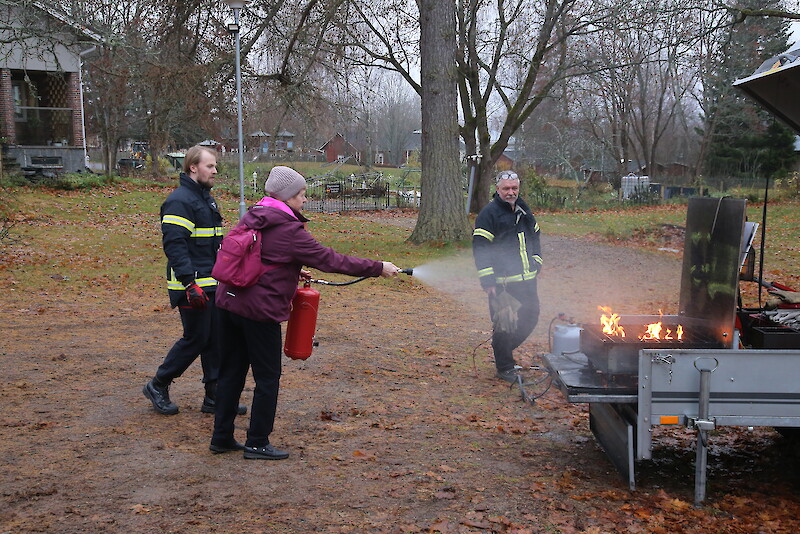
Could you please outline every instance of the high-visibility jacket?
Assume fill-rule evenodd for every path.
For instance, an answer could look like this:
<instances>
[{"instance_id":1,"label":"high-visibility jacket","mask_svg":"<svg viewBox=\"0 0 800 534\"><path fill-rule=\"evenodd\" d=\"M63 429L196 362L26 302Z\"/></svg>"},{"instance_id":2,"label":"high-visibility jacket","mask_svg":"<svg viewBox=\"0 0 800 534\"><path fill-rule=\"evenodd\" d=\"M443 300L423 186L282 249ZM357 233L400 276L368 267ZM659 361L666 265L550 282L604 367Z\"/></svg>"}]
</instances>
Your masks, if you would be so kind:
<instances>
[{"instance_id":1,"label":"high-visibility jacket","mask_svg":"<svg viewBox=\"0 0 800 534\"><path fill-rule=\"evenodd\" d=\"M497 285L534 280L542 264L540 240L540 229L530 209L522 199L518 198L514 208L495 194L491 202L482 209L477 218L472 241L474 258L481 286L485 289Z\"/></svg>"},{"instance_id":2,"label":"high-visibility jacket","mask_svg":"<svg viewBox=\"0 0 800 534\"><path fill-rule=\"evenodd\" d=\"M215 291L217 283L210 275L223 234L222 217L215 201L208 190L191 179L188 175L181 173L179 186L167 198L160 209L163 249L168 261L166 269L167 286L172 307L177 306L185 297L185 286L193 282L208 292Z\"/></svg>"}]
</instances>

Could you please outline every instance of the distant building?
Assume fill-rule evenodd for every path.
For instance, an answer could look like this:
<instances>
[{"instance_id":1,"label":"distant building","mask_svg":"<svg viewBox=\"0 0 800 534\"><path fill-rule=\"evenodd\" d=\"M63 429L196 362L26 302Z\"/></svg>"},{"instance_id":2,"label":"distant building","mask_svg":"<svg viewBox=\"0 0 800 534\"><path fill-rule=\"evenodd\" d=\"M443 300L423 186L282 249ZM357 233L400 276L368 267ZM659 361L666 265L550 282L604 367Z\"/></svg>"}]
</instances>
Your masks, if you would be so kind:
<instances>
[{"instance_id":1,"label":"distant building","mask_svg":"<svg viewBox=\"0 0 800 534\"><path fill-rule=\"evenodd\" d=\"M380 147L374 150L373 162L376 166L397 167L403 166L408 164L410 160L414 159L418 162L421 149L421 130L414 130L407 135L400 145L400 149L396 156L392 150L385 147Z\"/></svg>"},{"instance_id":2,"label":"distant building","mask_svg":"<svg viewBox=\"0 0 800 534\"><path fill-rule=\"evenodd\" d=\"M495 168L498 172L506 170L511 170L514 166L516 158L516 154L514 150L506 150L500 156L495 163Z\"/></svg>"},{"instance_id":3,"label":"distant building","mask_svg":"<svg viewBox=\"0 0 800 534\"><path fill-rule=\"evenodd\" d=\"M686 164L675 162L666 164L655 162L650 169L646 162L631 160L627 162L627 169L629 173L633 173L642 176L646 175L661 178L668 177L673 178L686 177L692 174L692 169Z\"/></svg>"},{"instance_id":4,"label":"distant building","mask_svg":"<svg viewBox=\"0 0 800 534\"><path fill-rule=\"evenodd\" d=\"M318 149L318 151L324 153L327 162L340 161L351 157L357 162L361 162L361 153L356 147L350 144L341 134L337 133Z\"/></svg>"},{"instance_id":5,"label":"distant building","mask_svg":"<svg viewBox=\"0 0 800 534\"><path fill-rule=\"evenodd\" d=\"M278 132L275 138L274 142L273 151L280 151L291 152L295 150L295 134L292 133L285 130Z\"/></svg>"},{"instance_id":6,"label":"distant building","mask_svg":"<svg viewBox=\"0 0 800 534\"><path fill-rule=\"evenodd\" d=\"M86 148L83 116L80 55L91 50L92 43L100 43L101 37L70 19L43 2L33 1L28 9L21 4L4 6L0 11L0 130L9 159L15 159L24 172L48 174L81 171L86 168Z\"/></svg>"},{"instance_id":7,"label":"distant building","mask_svg":"<svg viewBox=\"0 0 800 534\"><path fill-rule=\"evenodd\" d=\"M421 138L422 130L414 130L406 139L404 152L401 158L401 164L408 164L409 161L415 158L419 161L419 156L421 152Z\"/></svg>"},{"instance_id":8,"label":"distant building","mask_svg":"<svg viewBox=\"0 0 800 534\"><path fill-rule=\"evenodd\" d=\"M258 130L248 135L249 142L245 148L251 150L262 153L269 153L269 141L272 135L262 130Z\"/></svg>"},{"instance_id":9,"label":"distant building","mask_svg":"<svg viewBox=\"0 0 800 534\"><path fill-rule=\"evenodd\" d=\"M249 135L249 141L245 149L253 150L262 153L293 152L295 149L295 134L285 130L281 131L275 135L274 140L272 135L262 130L257 130Z\"/></svg>"}]
</instances>

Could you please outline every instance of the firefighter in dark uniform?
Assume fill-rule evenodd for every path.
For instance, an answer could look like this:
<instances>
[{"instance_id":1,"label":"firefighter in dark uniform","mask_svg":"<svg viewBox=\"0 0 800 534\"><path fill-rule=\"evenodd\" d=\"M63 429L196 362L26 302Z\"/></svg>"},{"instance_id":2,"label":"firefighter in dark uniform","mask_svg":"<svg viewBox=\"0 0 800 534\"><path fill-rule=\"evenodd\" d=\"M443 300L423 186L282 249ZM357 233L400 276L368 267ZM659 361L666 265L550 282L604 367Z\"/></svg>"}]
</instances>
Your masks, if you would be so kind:
<instances>
[{"instance_id":1,"label":"firefighter in dark uniform","mask_svg":"<svg viewBox=\"0 0 800 534\"><path fill-rule=\"evenodd\" d=\"M217 172L215 152L197 145L186 152L183 171L180 175L179 187L170 194L161 207L161 222L163 248L168 261L166 271L168 290L171 306L179 309L184 334L173 346L151 380L143 387L143 393L152 403L155 410L160 414L171 415L178 413L178 406L169 399L169 387L172 381L182 375L199 355L201 360L205 393L201 411L207 413L215 412L215 394L220 364L217 343L217 313L214 296L217 284L211 274L223 232L221 215L214 199L210 193Z\"/></svg>"},{"instance_id":2,"label":"firefighter in dark uniform","mask_svg":"<svg viewBox=\"0 0 800 534\"><path fill-rule=\"evenodd\" d=\"M473 235L473 253L481 286L489 297L490 313L494 325L492 341L497 377L510 382L518 381L517 366L512 351L524 342L537 324L539 315L539 302L537 288L537 276L542 264L540 241L540 228L527 204L519 196L520 181L516 173L504 170L496 177L496 192L491 201L479 213Z\"/></svg>"}]
</instances>

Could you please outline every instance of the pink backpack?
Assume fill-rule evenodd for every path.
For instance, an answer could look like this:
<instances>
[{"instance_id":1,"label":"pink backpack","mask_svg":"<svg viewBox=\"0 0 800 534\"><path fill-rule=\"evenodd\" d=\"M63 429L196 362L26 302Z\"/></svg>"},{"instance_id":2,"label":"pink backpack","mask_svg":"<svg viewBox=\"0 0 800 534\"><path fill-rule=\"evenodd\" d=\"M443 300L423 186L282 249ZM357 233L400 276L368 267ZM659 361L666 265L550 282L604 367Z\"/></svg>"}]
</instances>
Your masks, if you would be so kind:
<instances>
[{"instance_id":1,"label":"pink backpack","mask_svg":"<svg viewBox=\"0 0 800 534\"><path fill-rule=\"evenodd\" d=\"M250 287L256 284L259 278L266 270L261 260L261 248L262 244L261 231L252 229L240 223L230 231L222 240L211 275L215 280L237 287Z\"/></svg>"}]
</instances>

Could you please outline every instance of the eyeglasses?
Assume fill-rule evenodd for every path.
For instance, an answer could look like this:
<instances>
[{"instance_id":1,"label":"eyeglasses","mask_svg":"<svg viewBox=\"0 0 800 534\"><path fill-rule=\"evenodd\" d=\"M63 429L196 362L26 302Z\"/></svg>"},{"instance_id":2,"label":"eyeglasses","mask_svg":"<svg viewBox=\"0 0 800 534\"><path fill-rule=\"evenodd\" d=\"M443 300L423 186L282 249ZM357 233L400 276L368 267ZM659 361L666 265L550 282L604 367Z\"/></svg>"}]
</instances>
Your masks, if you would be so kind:
<instances>
[{"instance_id":1,"label":"eyeglasses","mask_svg":"<svg viewBox=\"0 0 800 534\"><path fill-rule=\"evenodd\" d=\"M501 171L503 172L499 173L496 179L496 183L498 183L502 180L519 180L518 174L512 171Z\"/></svg>"}]
</instances>

